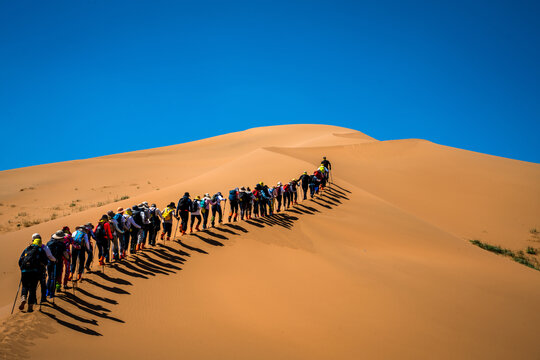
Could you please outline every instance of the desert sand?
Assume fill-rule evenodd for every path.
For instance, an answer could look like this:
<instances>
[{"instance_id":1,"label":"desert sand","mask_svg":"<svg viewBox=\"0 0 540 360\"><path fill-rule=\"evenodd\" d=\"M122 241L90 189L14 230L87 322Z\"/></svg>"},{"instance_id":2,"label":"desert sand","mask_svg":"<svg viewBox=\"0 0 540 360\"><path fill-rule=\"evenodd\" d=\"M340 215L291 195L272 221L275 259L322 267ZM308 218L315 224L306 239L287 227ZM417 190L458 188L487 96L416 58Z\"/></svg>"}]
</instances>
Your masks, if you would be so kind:
<instances>
[{"instance_id":1,"label":"desert sand","mask_svg":"<svg viewBox=\"0 0 540 360\"><path fill-rule=\"evenodd\" d=\"M89 159L36 166L0 172L0 289L0 359L117 359L121 358L246 359L540 359L540 345L536 331L540 320L540 272L470 244L472 238L516 251L540 247L540 238L531 229L540 229L540 165L452 148L417 139L379 141L355 130L325 125L287 125L252 129L179 145ZM97 221L105 211L146 201L156 203L161 208L187 191L193 195L226 191L237 186L286 181L318 166L323 155L332 162L334 183L324 195L271 218L228 224L203 232L182 236L97 273L86 274L78 289L57 297L55 307L44 305L40 313L10 312L20 276L17 259L35 231L47 237L59 228Z\"/></svg>"}]
</instances>

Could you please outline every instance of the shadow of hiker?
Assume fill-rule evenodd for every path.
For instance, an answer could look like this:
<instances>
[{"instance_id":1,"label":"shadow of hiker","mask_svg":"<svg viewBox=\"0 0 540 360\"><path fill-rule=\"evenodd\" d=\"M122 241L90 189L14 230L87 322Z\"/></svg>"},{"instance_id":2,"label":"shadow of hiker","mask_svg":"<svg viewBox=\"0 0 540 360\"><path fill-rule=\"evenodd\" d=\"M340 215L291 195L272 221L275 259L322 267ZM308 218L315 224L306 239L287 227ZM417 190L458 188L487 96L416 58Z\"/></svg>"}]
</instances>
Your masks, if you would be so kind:
<instances>
[{"instance_id":1,"label":"shadow of hiker","mask_svg":"<svg viewBox=\"0 0 540 360\"><path fill-rule=\"evenodd\" d=\"M246 220L247 223L254 226L261 228L265 227L264 226L264 225L259 223L258 220L260 218L253 218L250 220Z\"/></svg>"},{"instance_id":2,"label":"shadow of hiker","mask_svg":"<svg viewBox=\"0 0 540 360\"><path fill-rule=\"evenodd\" d=\"M141 256L145 256L143 254L135 259L133 264L145 270L153 273L156 274L156 273L165 275L169 275L170 273L174 273L174 271L172 270L162 268L154 264L152 264L145 260L143 260Z\"/></svg>"},{"instance_id":3,"label":"shadow of hiker","mask_svg":"<svg viewBox=\"0 0 540 360\"><path fill-rule=\"evenodd\" d=\"M105 302L109 304L115 305L119 303L116 300L102 297L95 295L80 287L75 288L81 293L86 296L91 298Z\"/></svg>"},{"instance_id":4,"label":"shadow of hiker","mask_svg":"<svg viewBox=\"0 0 540 360\"><path fill-rule=\"evenodd\" d=\"M84 282L86 282L93 285L101 288L107 291L118 294L130 294L129 292L117 287L110 287L99 283L93 280L88 278L84 278ZM68 294L70 293L66 293L64 294Z\"/></svg>"},{"instance_id":5,"label":"shadow of hiker","mask_svg":"<svg viewBox=\"0 0 540 360\"><path fill-rule=\"evenodd\" d=\"M126 322L122 320L111 316L106 313L103 313L92 309L82 305L77 299L81 299L77 297L75 297L76 299L71 298L67 297L63 297L63 300L73 305L81 310L98 317L111 320L117 322L124 323Z\"/></svg>"},{"instance_id":6,"label":"shadow of hiker","mask_svg":"<svg viewBox=\"0 0 540 360\"><path fill-rule=\"evenodd\" d=\"M143 255L148 261L153 263L157 266L162 267L168 269L181 270L181 268L175 265L169 263L165 263L157 259L153 258L146 253L143 253Z\"/></svg>"},{"instance_id":7,"label":"shadow of hiker","mask_svg":"<svg viewBox=\"0 0 540 360\"><path fill-rule=\"evenodd\" d=\"M215 233L209 230L205 230L202 232L211 236L213 236L220 239L226 240L229 238L225 236L217 233ZM195 233L190 234L193 235L195 235Z\"/></svg>"},{"instance_id":8,"label":"shadow of hiker","mask_svg":"<svg viewBox=\"0 0 540 360\"><path fill-rule=\"evenodd\" d=\"M147 272L136 267L129 261L124 261L123 260L122 265L129 269L133 270L133 272L129 271L126 269L122 267L117 265L113 266L113 268L122 273L130 276L147 279L149 278L145 275L155 276L153 273Z\"/></svg>"},{"instance_id":9,"label":"shadow of hiker","mask_svg":"<svg viewBox=\"0 0 540 360\"><path fill-rule=\"evenodd\" d=\"M216 240L206 238L199 235L200 234L193 233L191 235L196 237L209 244L215 246L224 246L223 243L220 242Z\"/></svg>"},{"instance_id":10,"label":"shadow of hiker","mask_svg":"<svg viewBox=\"0 0 540 360\"><path fill-rule=\"evenodd\" d=\"M80 316L72 313L56 304L51 304L52 309L53 309L66 316L70 317L75 320L79 322L89 324L96 325L98 324L97 320L93 319L87 319Z\"/></svg>"},{"instance_id":11,"label":"shadow of hiker","mask_svg":"<svg viewBox=\"0 0 540 360\"><path fill-rule=\"evenodd\" d=\"M333 187L336 187L343 191L347 193L351 193L352 192L334 183L331 183L331 187L329 188L334 188L334 190L338 191Z\"/></svg>"},{"instance_id":12,"label":"shadow of hiker","mask_svg":"<svg viewBox=\"0 0 540 360\"><path fill-rule=\"evenodd\" d=\"M324 207L328 209L332 209L332 207L323 203L322 203L318 201L316 201L318 200L314 198L312 199L311 200L311 201L319 205L320 206Z\"/></svg>"},{"instance_id":13,"label":"shadow of hiker","mask_svg":"<svg viewBox=\"0 0 540 360\"><path fill-rule=\"evenodd\" d=\"M184 243L180 240L176 240L177 244L178 243L185 248L192 251L198 252L203 254L207 254L209 253L201 249L191 246L188 245Z\"/></svg>"},{"instance_id":14,"label":"shadow of hiker","mask_svg":"<svg viewBox=\"0 0 540 360\"><path fill-rule=\"evenodd\" d=\"M183 258L172 254L167 253L164 249L151 249L151 253L162 259L166 261L169 261L175 263L183 264L183 263L187 260Z\"/></svg>"},{"instance_id":15,"label":"shadow of hiker","mask_svg":"<svg viewBox=\"0 0 540 360\"><path fill-rule=\"evenodd\" d=\"M102 334L96 331L86 327L82 327L80 326L60 319L53 314L42 310L41 313L56 321L59 324L65 327L73 330L87 335L98 336L103 336Z\"/></svg>"},{"instance_id":16,"label":"shadow of hiker","mask_svg":"<svg viewBox=\"0 0 540 360\"><path fill-rule=\"evenodd\" d=\"M310 206L308 206L304 204L301 204L297 205L305 209L309 212L313 214L317 212L319 212L321 211L317 209Z\"/></svg>"},{"instance_id":17,"label":"shadow of hiker","mask_svg":"<svg viewBox=\"0 0 540 360\"><path fill-rule=\"evenodd\" d=\"M229 229L227 229L222 227L219 227L215 228L215 230L238 236L239 234Z\"/></svg>"},{"instance_id":18,"label":"shadow of hiker","mask_svg":"<svg viewBox=\"0 0 540 360\"><path fill-rule=\"evenodd\" d=\"M175 249L172 247L164 244L160 244L161 247L166 249L171 252L172 252L181 256L190 256L190 254L186 252L179 249ZM176 243L180 243L181 246L181 240L175 240Z\"/></svg>"},{"instance_id":19,"label":"shadow of hiker","mask_svg":"<svg viewBox=\"0 0 540 360\"><path fill-rule=\"evenodd\" d=\"M223 226L229 227L236 230L240 231L247 234L248 230L241 226L236 224L227 223Z\"/></svg>"},{"instance_id":20,"label":"shadow of hiker","mask_svg":"<svg viewBox=\"0 0 540 360\"><path fill-rule=\"evenodd\" d=\"M334 197L338 199L342 199L349 200L349 198L344 194L346 193L336 191L335 189L330 188L326 188L325 190L325 194L329 194Z\"/></svg>"},{"instance_id":21,"label":"shadow of hiker","mask_svg":"<svg viewBox=\"0 0 540 360\"><path fill-rule=\"evenodd\" d=\"M113 278L104 273L100 272L95 272L94 275L96 275L102 278L103 279L119 285L132 285L132 283L124 279L120 278Z\"/></svg>"}]
</instances>

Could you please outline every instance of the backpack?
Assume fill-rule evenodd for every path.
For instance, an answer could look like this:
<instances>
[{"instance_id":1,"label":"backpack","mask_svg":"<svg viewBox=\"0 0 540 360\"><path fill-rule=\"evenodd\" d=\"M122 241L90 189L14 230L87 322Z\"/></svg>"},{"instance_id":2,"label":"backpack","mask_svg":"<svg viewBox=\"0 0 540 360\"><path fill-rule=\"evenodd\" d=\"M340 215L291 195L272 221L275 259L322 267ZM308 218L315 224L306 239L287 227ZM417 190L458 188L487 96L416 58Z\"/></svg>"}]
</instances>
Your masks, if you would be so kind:
<instances>
[{"instance_id":1,"label":"backpack","mask_svg":"<svg viewBox=\"0 0 540 360\"><path fill-rule=\"evenodd\" d=\"M83 245L83 241L85 233L82 231L78 230L76 231L76 235L73 239L73 245L76 249L80 249Z\"/></svg>"},{"instance_id":2,"label":"backpack","mask_svg":"<svg viewBox=\"0 0 540 360\"><path fill-rule=\"evenodd\" d=\"M164 211L162 215L163 219L166 220L171 220L174 209L167 207Z\"/></svg>"},{"instance_id":3,"label":"backpack","mask_svg":"<svg viewBox=\"0 0 540 360\"><path fill-rule=\"evenodd\" d=\"M232 201L237 199L236 196L236 190L230 190L229 195L229 200Z\"/></svg>"},{"instance_id":4,"label":"backpack","mask_svg":"<svg viewBox=\"0 0 540 360\"><path fill-rule=\"evenodd\" d=\"M214 194L211 199L212 202L215 202L217 200L218 196L217 194Z\"/></svg>"},{"instance_id":5,"label":"backpack","mask_svg":"<svg viewBox=\"0 0 540 360\"><path fill-rule=\"evenodd\" d=\"M190 203L189 198L185 197L182 197L179 202L178 206L179 210L189 210L190 208Z\"/></svg>"},{"instance_id":6,"label":"backpack","mask_svg":"<svg viewBox=\"0 0 540 360\"><path fill-rule=\"evenodd\" d=\"M285 184L284 187L284 192L288 192L290 187L290 185L289 184Z\"/></svg>"},{"instance_id":7,"label":"backpack","mask_svg":"<svg viewBox=\"0 0 540 360\"><path fill-rule=\"evenodd\" d=\"M255 200L259 200L258 199L260 195L258 190L255 190L252 192Z\"/></svg>"},{"instance_id":8,"label":"backpack","mask_svg":"<svg viewBox=\"0 0 540 360\"><path fill-rule=\"evenodd\" d=\"M122 214L118 213L113 217L117 222L119 228L123 230L124 228L124 218Z\"/></svg>"},{"instance_id":9,"label":"backpack","mask_svg":"<svg viewBox=\"0 0 540 360\"><path fill-rule=\"evenodd\" d=\"M132 215L134 221L137 225L142 226L143 221L142 220L142 216L141 211L134 211Z\"/></svg>"},{"instance_id":10,"label":"backpack","mask_svg":"<svg viewBox=\"0 0 540 360\"><path fill-rule=\"evenodd\" d=\"M190 212L196 212L199 208L200 205L198 201L192 201L190 205Z\"/></svg>"},{"instance_id":11,"label":"backpack","mask_svg":"<svg viewBox=\"0 0 540 360\"><path fill-rule=\"evenodd\" d=\"M241 201L244 202L249 202L250 198L250 194L248 192L245 192L241 193Z\"/></svg>"},{"instance_id":12,"label":"backpack","mask_svg":"<svg viewBox=\"0 0 540 360\"><path fill-rule=\"evenodd\" d=\"M19 266L22 271L33 271L38 270L43 266L43 261L42 248L38 246L32 245L25 249L21 257L19 262Z\"/></svg>"},{"instance_id":13,"label":"backpack","mask_svg":"<svg viewBox=\"0 0 540 360\"><path fill-rule=\"evenodd\" d=\"M50 250L52 254L56 259L60 259L62 256L65 250L65 245L63 241L59 240L51 239L47 244L47 246Z\"/></svg>"},{"instance_id":14,"label":"backpack","mask_svg":"<svg viewBox=\"0 0 540 360\"><path fill-rule=\"evenodd\" d=\"M105 232L104 225L105 224L101 223L97 225L95 232L95 239L101 241L105 239ZM82 238L81 236L81 240L82 242ZM140 217L140 212L139 215Z\"/></svg>"}]
</instances>

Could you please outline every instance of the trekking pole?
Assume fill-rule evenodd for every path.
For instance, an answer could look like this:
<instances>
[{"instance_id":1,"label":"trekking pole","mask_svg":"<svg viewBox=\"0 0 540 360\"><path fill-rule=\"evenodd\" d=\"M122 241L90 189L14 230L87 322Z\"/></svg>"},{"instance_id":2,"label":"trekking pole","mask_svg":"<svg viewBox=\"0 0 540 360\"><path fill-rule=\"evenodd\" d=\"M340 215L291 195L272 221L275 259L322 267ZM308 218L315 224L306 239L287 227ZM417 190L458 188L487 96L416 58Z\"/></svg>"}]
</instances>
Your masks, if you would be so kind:
<instances>
[{"instance_id":1,"label":"trekking pole","mask_svg":"<svg viewBox=\"0 0 540 360\"><path fill-rule=\"evenodd\" d=\"M57 279L56 278L57 266L56 262L54 265L53 274L53 282L52 287L53 289L49 291L53 294L52 300L54 305L55 298L56 284Z\"/></svg>"},{"instance_id":2,"label":"trekking pole","mask_svg":"<svg viewBox=\"0 0 540 360\"><path fill-rule=\"evenodd\" d=\"M178 228L180 221L181 220L177 219L177 226L176 226L173 238L173 242L176 238L176 236Z\"/></svg>"},{"instance_id":3,"label":"trekking pole","mask_svg":"<svg viewBox=\"0 0 540 360\"><path fill-rule=\"evenodd\" d=\"M22 282L22 276L21 279L19 283L15 298L14 302L12 307L11 314L13 314L14 309L18 296Z\"/></svg>"}]
</instances>

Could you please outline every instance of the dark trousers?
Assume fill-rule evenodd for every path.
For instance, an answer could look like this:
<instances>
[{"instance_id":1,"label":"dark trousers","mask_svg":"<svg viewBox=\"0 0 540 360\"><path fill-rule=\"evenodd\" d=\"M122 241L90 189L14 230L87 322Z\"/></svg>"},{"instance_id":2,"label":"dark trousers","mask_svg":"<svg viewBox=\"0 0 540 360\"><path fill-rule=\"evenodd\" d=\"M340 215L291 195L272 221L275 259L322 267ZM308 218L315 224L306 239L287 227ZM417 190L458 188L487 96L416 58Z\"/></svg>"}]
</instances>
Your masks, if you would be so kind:
<instances>
[{"instance_id":1,"label":"dark trousers","mask_svg":"<svg viewBox=\"0 0 540 360\"><path fill-rule=\"evenodd\" d=\"M42 275L39 271L34 271L32 272L22 272L21 275L22 290L21 295L25 297L27 296L27 300L28 304L36 304L37 301L36 296L37 287L39 280Z\"/></svg>"},{"instance_id":2,"label":"dark trousers","mask_svg":"<svg viewBox=\"0 0 540 360\"><path fill-rule=\"evenodd\" d=\"M41 299L42 303L45 299L46 301L47 291L47 273L46 269L43 269L43 271L41 271L39 280L41 295Z\"/></svg>"},{"instance_id":3,"label":"dark trousers","mask_svg":"<svg viewBox=\"0 0 540 360\"><path fill-rule=\"evenodd\" d=\"M277 212L279 212L281 210L282 196L281 194L277 196L276 199L278 204L277 208Z\"/></svg>"},{"instance_id":4,"label":"dark trousers","mask_svg":"<svg viewBox=\"0 0 540 360\"><path fill-rule=\"evenodd\" d=\"M78 261L79 263L78 273L81 274L83 273L85 260L86 250L83 248L77 249L73 248L72 253L71 269L71 273L74 274L76 269L77 263Z\"/></svg>"},{"instance_id":5,"label":"dark trousers","mask_svg":"<svg viewBox=\"0 0 540 360\"><path fill-rule=\"evenodd\" d=\"M180 211L181 225L181 227L182 231L186 231L187 229L189 219L189 215L190 215L189 211L184 210Z\"/></svg>"},{"instance_id":6,"label":"dark trousers","mask_svg":"<svg viewBox=\"0 0 540 360\"><path fill-rule=\"evenodd\" d=\"M298 195L297 191L293 191L292 196L292 201L294 201L294 203L297 203L298 199Z\"/></svg>"},{"instance_id":7,"label":"dark trousers","mask_svg":"<svg viewBox=\"0 0 540 360\"><path fill-rule=\"evenodd\" d=\"M156 224L151 224L151 227L149 233L149 243L151 246L155 246L157 234L160 228L160 224L158 223Z\"/></svg>"},{"instance_id":8,"label":"dark trousers","mask_svg":"<svg viewBox=\"0 0 540 360\"><path fill-rule=\"evenodd\" d=\"M133 253L134 253L136 248L138 236L140 229L133 227L130 230L131 239L130 252Z\"/></svg>"},{"instance_id":9,"label":"dark trousers","mask_svg":"<svg viewBox=\"0 0 540 360\"><path fill-rule=\"evenodd\" d=\"M130 237L131 235L130 230L125 230L123 234L122 235L122 250L126 252L128 251L129 247Z\"/></svg>"},{"instance_id":10,"label":"dark trousers","mask_svg":"<svg viewBox=\"0 0 540 360\"><path fill-rule=\"evenodd\" d=\"M93 251L94 249L90 243L90 248L85 250L88 255L86 261L85 267L88 271L90 268L90 266L92 262L94 256Z\"/></svg>"},{"instance_id":11,"label":"dark trousers","mask_svg":"<svg viewBox=\"0 0 540 360\"><path fill-rule=\"evenodd\" d=\"M204 209L200 210L204 212L202 212L203 222L203 229L206 229L207 227L208 220L209 214L209 209Z\"/></svg>"},{"instance_id":12,"label":"dark trousers","mask_svg":"<svg viewBox=\"0 0 540 360\"><path fill-rule=\"evenodd\" d=\"M56 288L56 284L61 282L63 262L62 257L54 263L49 262L47 269L48 274L47 287L49 296L54 296Z\"/></svg>"},{"instance_id":13,"label":"dark trousers","mask_svg":"<svg viewBox=\"0 0 540 360\"><path fill-rule=\"evenodd\" d=\"M302 185L303 195L303 200L306 200L307 198L308 191L308 187L307 183L304 187L304 185Z\"/></svg>"},{"instance_id":14,"label":"dark trousers","mask_svg":"<svg viewBox=\"0 0 540 360\"><path fill-rule=\"evenodd\" d=\"M170 237L172 233L172 222L163 222L163 233L167 235L170 239Z\"/></svg>"},{"instance_id":15,"label":"dark trousers","mask_svg":"<svg viewBox=\"0 0 540 360\"><path fill-rule=\"evenodd\" d=\"M229 221L230 221L232 216L234 215L234 217L235 221L238 214L238 200L231 200L230 203L230 208Z\"/></svg>"},{"instance_id":16,"label":"dark trousers","mask_svg":"<svg viewBox=\"0 0 540 360\"><path fill-rule=\"evenodd\" d=\"M211 225L214 226L215 222L215 218L216 212L218 213L219 217L219 223L223 222L222 221L222 211L221 206L216 204L217 205L212 205L211 210L212 208L212 214Z\"/></svg>"},{"instance_id":17,"label":"dark trousers","mask_svg":"<svg viewBox=\"0 0 540 360\"><path fill-rule=\"evenodd\" d=\"M192 213L191 218L191 230L195 224L194 224L196 219L197 221L196 227L198 227L200 225L201 221L201 215L193 215Z\"/></svg>"},{"instance_id":18,"label":"dark trousers","mask_svg":"<svg viewBox=\"0 0 540 360\"><path fill-rule=\"evenodd\" d=\"M259 214L259 202L258 200L254 200L253 205L253 215L257 217Z\"/></svg>"},{"instance_id":19,"label":"dark trousers","mask_svg":"<svg viewBox=\"0 0 540 360\"><path fill-rule=\"evenodd\" d=\"M96 244L98 248L98 257L100 260L103 256L107 262L108 260L109 262L109 239L101 239L103 240L98 240L97 239ZM72 265L72 269L74 269L73 264Z\"/></svg>"}]
</instances>

